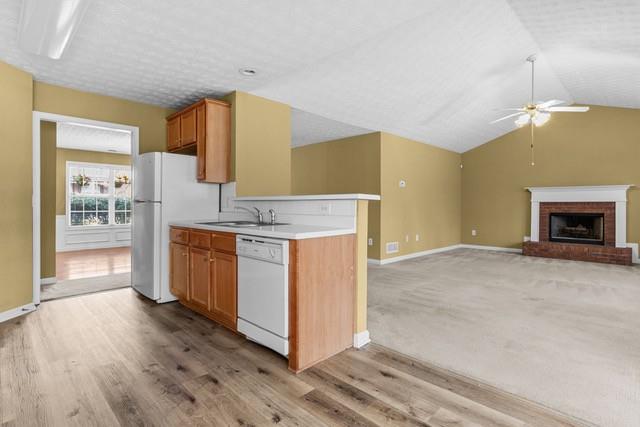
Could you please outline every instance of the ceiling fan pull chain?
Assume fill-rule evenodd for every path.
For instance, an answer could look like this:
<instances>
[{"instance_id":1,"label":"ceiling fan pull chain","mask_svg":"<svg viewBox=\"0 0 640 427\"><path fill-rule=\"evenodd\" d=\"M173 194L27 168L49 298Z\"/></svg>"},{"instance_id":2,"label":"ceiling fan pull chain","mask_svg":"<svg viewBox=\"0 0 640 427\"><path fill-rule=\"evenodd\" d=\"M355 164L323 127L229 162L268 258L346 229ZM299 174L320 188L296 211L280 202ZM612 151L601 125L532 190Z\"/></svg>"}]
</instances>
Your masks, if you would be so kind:
<instances>
[{"instance_id":1,"label":"ceiling fan pull chain","mask_svg":"<svg viewBox=\"0 0 640 427\"><path fill-rule=\"evenodd\" d=\"M533 122L530 123L531 135L530 153L531 161L531 166L535 166L535 161L534 142L534 126Z\"/></svg>"}]
</instances>

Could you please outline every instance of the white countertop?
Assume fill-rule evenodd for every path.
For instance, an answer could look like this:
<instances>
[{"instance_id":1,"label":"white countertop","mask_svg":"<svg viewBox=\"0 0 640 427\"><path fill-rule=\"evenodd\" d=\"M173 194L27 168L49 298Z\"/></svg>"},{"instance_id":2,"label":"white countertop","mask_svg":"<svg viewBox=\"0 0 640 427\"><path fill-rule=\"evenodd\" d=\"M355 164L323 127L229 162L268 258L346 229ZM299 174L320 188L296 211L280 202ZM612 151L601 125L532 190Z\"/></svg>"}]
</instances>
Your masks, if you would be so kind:
<instances>
[{"instance_id":1,"label":"white countertop","mask_svg":"<svg viewBox=\"0 0 640 427\"><path fill-rule=\"evenodd\" d=\"M352 228L337 228L333 227L293 224L272 226L270 225L265 225L250 227L217 226L213 225L200 224L200 222L207 222L207 220L184 220L180 221L173 221L168 224L173 226L198 229L233 233L254 236L296 240L352 234L356 231Z\"/></svg>"},{"instance_id":2,"label":"white countertop","mask_svg":"<svg viewBox=\"0 0 640 427\"><path fill-rule=\"evenodd\" d=\"M291 200L291 201L314 200L380 200L380 196L378 195L355 193L351 194L339 194L317 195L293 195L271 196L249 196L237 197L233 200L242 201L286 201Z\"/></svg>"}]
</instances>

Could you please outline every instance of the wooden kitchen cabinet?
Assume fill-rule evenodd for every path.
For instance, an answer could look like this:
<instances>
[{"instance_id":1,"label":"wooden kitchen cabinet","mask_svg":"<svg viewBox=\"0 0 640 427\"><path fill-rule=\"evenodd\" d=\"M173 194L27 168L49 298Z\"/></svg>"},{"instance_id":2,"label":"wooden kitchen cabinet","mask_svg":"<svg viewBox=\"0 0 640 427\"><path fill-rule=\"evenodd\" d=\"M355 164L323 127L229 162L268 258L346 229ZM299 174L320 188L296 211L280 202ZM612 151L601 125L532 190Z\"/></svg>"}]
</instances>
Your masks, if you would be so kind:
<instances>
[{"instance_id":1,"label":"wooden kitchen cabinet","mask_svg":"<svg viewBox=\"0 0 640 427\"><path fill-rule=\"evenodd\" d=\"M196 143L196 131L197 125L196 114L196 110L197 109L193 108L180 115L180 145L184 148Z\"/></svg>"},{"instance_id":2,"label":"wooden kitchen cabinet","mask_svg":"<svg viewBox=\"0 0 640 427\"><path fill-rule=\"evenodd\" d=\"M189 248L187 245L174 242L170 242L170 291L179 299L187 301L189 300L188 286L189 282Z\"/></svg>"},{"instance_id":3,"label":"wooden kitchen cabinet","mask_svg":"<svg viewBox=\"0 0 640 427\"><path fill-rule=\"evenodd\" d=\"M211 292L210 273L211 269L210 266L212 262L210 250L191 247L189 250L190 266L190 271L189 292L191 304L196 305L200 308L207 311L211 310Z\"/></svg>"},{"instance_id":4,"label":"wooden kitchen cabinet","mask_svg":"<svg viewBox=\"0 0 640 427\"><path fill-rule=\"evenodd\" d=\"M235 234L171 227L170 232L171 244L171 261L170 289L183 305L215 321L236 332L237 317L237 257L235 253Z\"/></svg>"},{"instance_id":5,"label":"wooden kitchen cabinet","mask_svg":"<svg viewBox=\"0 0 640 427\"><path fill-rule=\"evenodd\" d=\"M220 323L235 329L237 321L237 256L217 251L214 254L211 272L212 300L213 304L212 309L214 315Z\"/></svg>"},{"instance_id":6,"label":"wooden kitchen cabinet","mask_svg":"<svg viewBox=\"0 0 640 427\"><path fill-rule=\"evenodd\" d=\"M223 101L211 99L204 99L178 112L173 114L167 118L167 148L169 152L175 152L187 154L191 154L195 151L197 158L197 178L199 182L214 183L226 183L230 181L231 161L231 105Z\"/></svg>"},{"instance_id":7,"label":"wooden kitchen cabinet","mask_svg":"<svg viewBox=\"0 0 640 427\"><path fill-rule=\"evenodd\" d=\"M180 133L180 117L178 116L171 119L167 120L167 147L168 151L172 151L180 149L181 145L180 138L181 138Z\"/></svg>"}]
</instances>

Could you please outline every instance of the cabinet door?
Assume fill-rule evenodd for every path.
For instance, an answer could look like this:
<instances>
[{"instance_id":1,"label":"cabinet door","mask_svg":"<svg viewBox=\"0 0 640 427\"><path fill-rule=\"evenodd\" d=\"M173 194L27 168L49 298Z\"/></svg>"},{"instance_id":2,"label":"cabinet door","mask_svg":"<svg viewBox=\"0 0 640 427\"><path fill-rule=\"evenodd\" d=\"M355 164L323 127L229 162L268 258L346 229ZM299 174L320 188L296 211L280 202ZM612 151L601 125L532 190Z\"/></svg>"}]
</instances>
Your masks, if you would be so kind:
<instances>
[{"instance_id":1,"label":"cabinet door","mask_svg":"<svg viewBox=\"0 0 640 427\"><path fill-rule=\"evenodd\" d=\"M235 330L237 317L237 273L237 256L215 251L214 256L213 268L211 272L212 276L211 282L213 291L212 300L213 302L212 311L217 320Z\"/></svg>"},{"instance_id":2,"label":"cabinet door","mask_svg":"<svg viewBox=\"0 0 640 427\"><path fill-rule=\"evenodd\" d=\"M181 147L180 138L180 115L167 122L167 148L169 151L177 149Z\"/></svg>"},{"instance_id":3,"label":"cabinet door","mask_svg":"<svg viewBox=\"0 0 640 427\"><path fill-rule=\"evenodd\" d=\"M180 124L181 146L184 147L196 143L196 109L192 109L180 115Z\"/></svg>"},{"instance_id":4,"label":"cabinet door","mask_svg":"<svg viewBox=\"0 0 640 427\"><path fill-rule=\"evenodd\" d=\"M189 250L188 246L172 242L170 244L170 287L171 293L181 300L188 300L189 267Z\"/></svg>"},{"instance_id":5,"label":"cabinet door","mask_svg":"<svg viewBox=\"0 0 640 427\"><path fill-rule=\"evenodd\" d=\"M196 133L197 155L197 180L204 180L206 177L206 107L204 103L195 109L196 113Z\"/></svg>"},{"instance_id":6,"label":"cabinet door","mask_svg":"<svg viewBox=\"0 0 640 427\"><path fill-rule=\"evenodd\" d=\"M209 311L211 307L210 288L210 276L211 254L209 250L194 248L190 248L190 273L189 292L191 304L196 305L205 310Z\"/></svg>"},{"instance_id":7,"label":"cabinet door","mask_svg":"<svg viewBox=\"0 0 640 427\"><path fill-rule=\"evenodd\" d=\"M230 106L214 102L208 102L205 113L206 127L206 136L205 141L206 149L204 157L206 163L205 170L205 177L201 180L211 183L227 183L230 179L231 151L231 123Z\"/></svg>"}]
</instances>

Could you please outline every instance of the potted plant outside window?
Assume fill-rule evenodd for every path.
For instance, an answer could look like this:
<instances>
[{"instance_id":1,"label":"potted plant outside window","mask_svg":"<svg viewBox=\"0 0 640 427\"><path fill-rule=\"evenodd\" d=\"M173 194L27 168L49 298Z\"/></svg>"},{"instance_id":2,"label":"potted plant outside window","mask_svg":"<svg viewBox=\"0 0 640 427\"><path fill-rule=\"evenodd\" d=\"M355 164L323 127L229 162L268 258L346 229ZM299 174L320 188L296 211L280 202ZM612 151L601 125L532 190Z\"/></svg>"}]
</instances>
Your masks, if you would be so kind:
<instances>
[{"instance_id":1,"label":"potted plant outside window","mask_svg":"<svg viewBox=\"0 0 640 427\"><path fill-rule=\"evenodd\" d=\"M72 178L72 188L73 192L77 193L81 193L82 188L86 187L91 183L91 179L89 176L82 174L77 174L79 175L74 175Z\"/></svg>"}]
</instances>

